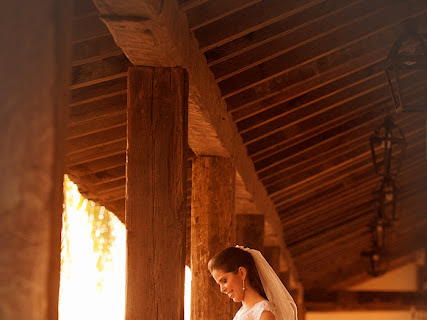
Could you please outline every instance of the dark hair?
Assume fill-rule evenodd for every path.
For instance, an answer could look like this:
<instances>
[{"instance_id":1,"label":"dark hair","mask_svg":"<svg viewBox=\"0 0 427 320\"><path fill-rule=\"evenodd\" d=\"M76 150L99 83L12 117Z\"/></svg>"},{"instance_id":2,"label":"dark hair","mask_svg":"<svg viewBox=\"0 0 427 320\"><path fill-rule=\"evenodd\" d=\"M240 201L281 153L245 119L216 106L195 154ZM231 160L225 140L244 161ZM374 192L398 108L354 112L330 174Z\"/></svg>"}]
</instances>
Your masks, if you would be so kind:
<instances>
[{"instance_id":1,"label":"dark hair","mask_svg":"<svg viewBox=\"0 0 427 320\"><path fill-rule=\"evenodd\" d=\"M237 274L239 267L244 267L247 272L247 279L251 287L257 291L263 298L267 299L266 295L261 282L255 263L250 253L241 249L234 247L228 247L220 252L210 259L208 263L208 268L211 273L215 269L221 270L225 272L231 272Z\"/></svg>"}]
</instances>

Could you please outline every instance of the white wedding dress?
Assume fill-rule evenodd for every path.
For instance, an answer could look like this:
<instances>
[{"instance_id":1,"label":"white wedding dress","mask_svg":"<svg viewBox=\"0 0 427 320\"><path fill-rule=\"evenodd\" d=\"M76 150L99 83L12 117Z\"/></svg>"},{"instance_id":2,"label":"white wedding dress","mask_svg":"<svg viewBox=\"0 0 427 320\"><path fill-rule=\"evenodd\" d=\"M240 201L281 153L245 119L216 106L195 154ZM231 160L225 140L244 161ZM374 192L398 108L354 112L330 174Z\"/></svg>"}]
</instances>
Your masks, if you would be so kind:
<instances>
[{"instance_id":1,"label":"white wedding dress","mask_svg":"<svg viewBox=\"0 0 427 320\"><path fill-rule=\"evenodd\" d=\"M263 300L256 303L251 309L244 311L241 307L238 311L234 317L233 320L259 320L261 316L261 314L265 311L269 311L273 313L276 317L276 309L272 303L266 300Z\"/></svg>"}]
</instances>

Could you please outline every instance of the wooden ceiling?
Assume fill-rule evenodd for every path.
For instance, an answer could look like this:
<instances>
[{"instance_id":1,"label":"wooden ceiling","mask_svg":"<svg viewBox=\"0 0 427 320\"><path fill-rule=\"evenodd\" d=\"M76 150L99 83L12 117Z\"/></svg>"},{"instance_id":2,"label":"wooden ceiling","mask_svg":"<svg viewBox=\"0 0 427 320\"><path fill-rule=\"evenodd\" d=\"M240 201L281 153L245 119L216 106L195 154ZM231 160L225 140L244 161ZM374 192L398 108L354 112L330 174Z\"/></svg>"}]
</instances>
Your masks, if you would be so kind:
<instances>
[{"instance_id":1,"label":"wooden ceiling","mask_svg":"<svg viewBox=\"0 0 427 320\"><path fill-rule=\"evenodd\" d=\"M374 173L369 146L369 137L383 121L385 114L394 112L383 68L385 59L393 42L403 30L401 22L410 15L417 20L421 32L427 33L427 4L425 0L411 1L387 0L179 0L180 8L186 13L189 26L196 38L220 89L224 100L253 162L259 179L265 187L279 215L286 243L305 288L339 289L366 278L366 262L360 255L361 251L370 249L372 235L369 226L377 212L379 179ZM104 205L120 217L124 216L126 128L126 72L131 63L115 43L108 29L100 19L96 8L90 0L75 0L73 27L73 66L67 142L67 171L86 196ZM427 211L424 200L427 196L426 113L408 114L394 114L395 122L401 127L407 139L407 154L398 178L399 192L398 210L399 218L392 228L390 244L393 267L410 261L413 252L426 245ZM415 100L427 87L426 75L410 74L405 80L412 84L410 96ZM191 193L191 156L188 163L188 199Z\"/></svg>"}]
</instances>

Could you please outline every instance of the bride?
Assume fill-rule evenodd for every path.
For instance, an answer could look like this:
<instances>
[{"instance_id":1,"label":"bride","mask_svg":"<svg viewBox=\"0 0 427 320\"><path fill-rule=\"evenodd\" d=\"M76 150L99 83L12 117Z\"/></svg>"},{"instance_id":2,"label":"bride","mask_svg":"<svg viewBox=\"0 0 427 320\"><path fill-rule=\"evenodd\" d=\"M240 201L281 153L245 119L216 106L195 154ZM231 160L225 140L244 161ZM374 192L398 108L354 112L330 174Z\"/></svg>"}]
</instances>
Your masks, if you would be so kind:
<instances>
[{"instance_id":1,"label":"bride","mask_svg":"<svg viewBox=\"0 0 427 320\"><path fill-rule=\"evenodd\" d=\"M211 274L220 287L221 292L228 295L235 302L241 302L242 306L232 320L297 320L297 315L296 304L276 274L259 251L237 246L227 248L222 251L211 259L208 264L208 268Z\"/></svg>"}]
</instances>

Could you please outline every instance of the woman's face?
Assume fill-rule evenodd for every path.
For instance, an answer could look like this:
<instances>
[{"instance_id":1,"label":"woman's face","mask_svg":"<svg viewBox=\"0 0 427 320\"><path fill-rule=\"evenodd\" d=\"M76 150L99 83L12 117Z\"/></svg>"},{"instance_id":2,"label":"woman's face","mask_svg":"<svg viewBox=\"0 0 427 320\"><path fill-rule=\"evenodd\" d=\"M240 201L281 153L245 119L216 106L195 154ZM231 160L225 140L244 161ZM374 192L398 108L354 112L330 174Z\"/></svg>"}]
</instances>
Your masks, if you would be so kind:
<instances>
[{"instance_id":1,"label":"woman's face","mask_svg":"<svg viewBox=\"0 0 427 320\"><path fill-rule=\"evenodd\" d=\"M241 267L237 273L229 272L225 272L216 268L212 271L212 275L216 282L219 284L221 292L228 295L234 302L239 302L243 300L244 294L243 286L244 272L242 272Z\"/></svg>"}]
</instances>

